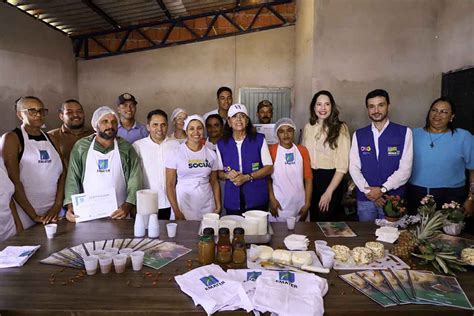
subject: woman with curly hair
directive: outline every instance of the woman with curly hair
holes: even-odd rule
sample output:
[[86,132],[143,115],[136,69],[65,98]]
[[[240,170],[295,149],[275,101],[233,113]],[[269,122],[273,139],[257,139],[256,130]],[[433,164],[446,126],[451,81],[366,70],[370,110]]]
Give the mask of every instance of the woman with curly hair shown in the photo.
[[313,97],[310,106],[310,120],[304,127],[302,143],[309,151],[313,176],[313,191],[310,212],[310,221],[333,221],[339,219],[337,212],[342,210],[341,203],[343,193],[342,184],[343,176],[348,172],[350,144],[350,137],[348,128],[346,124],[339,120],[339,112],[333,96],[329,91],[322,90],[316,93]]

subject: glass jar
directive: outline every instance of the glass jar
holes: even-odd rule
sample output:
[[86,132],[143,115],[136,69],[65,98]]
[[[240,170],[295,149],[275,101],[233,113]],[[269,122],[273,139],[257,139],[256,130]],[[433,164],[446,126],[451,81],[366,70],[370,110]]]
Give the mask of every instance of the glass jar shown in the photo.
[[230,240],[230,232],[228,228],[223,227],[219,229],[219,239],[217,245],[217,255],[216,259],[218,263],[230,263],[232,260],[232,246]]
[[235,264],[242,264],[246,263],[246,253],[245,242],[243,242],[239,240],[237,240],[233,245],[232,262]]
[[214,263],[215,252],[214,229],[208,227],[203,230],[203,234],[200,238],[198,245],[198,261],[203,265]]
[[245,246],[245,240],[244,236],[245,232],[243,228],[239,227],[235,227],[233,231],[233,239],[232,244],[234,248],[234,244],[238,241],[243,242]]

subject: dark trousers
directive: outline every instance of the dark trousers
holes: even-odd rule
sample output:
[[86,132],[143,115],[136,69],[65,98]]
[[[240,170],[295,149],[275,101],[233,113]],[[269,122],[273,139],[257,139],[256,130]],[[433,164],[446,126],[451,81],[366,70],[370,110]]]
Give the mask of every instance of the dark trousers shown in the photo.
[[333,193],[329,206],[329,210],[326,212],[321,212],[319,208],[319,204],[321,197],[325,192],[331,181],[336,171],[335,169],[312,169],[313,179],[313,189],[310,210],[310,219],[312,222],[319,221],[336,221],[340,219],[342,215],[343,211],[341,204],[342,199],[343,195],[343,188],[342,181]]
[[251,210],[255,210],[268,211],[268,204],[265,205],[248,208],[240,210],[236,210],[228,209],[226,207],[226,215],[241,215],[245,212]]
[[445,203],[449,203],[452,201],[458,202],[462,205],[467,197],[467,191],[465,187],[451,188],[428,188],[407,184],[407,202],[408,210],[410,214],[417,214],[417,209],[420,205],[420,200],[425,196],[429,194],[434,196],[437,205],[437,209],[441,209],[442,205]]
[[171,215],[171,207],[167,208],[163,208],[159,209],[158,215],[158,219],[163,220],[169,220]]

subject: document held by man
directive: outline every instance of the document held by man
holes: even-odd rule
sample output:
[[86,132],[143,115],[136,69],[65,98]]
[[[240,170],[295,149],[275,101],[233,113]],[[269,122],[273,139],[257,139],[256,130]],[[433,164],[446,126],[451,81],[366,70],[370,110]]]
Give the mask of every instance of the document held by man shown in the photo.
[[118,208],[116,196],[114,188],[109,188],[97,193],[81,194],[76,194],[71,196],[72,200],[74,213],[76,216],[76,223],[112,216],[110,215]]
[[274,144],[278,143],[278,139],[276,135],[275,134],[274,127],[275,129],[275,124],[254,124],[255,129],[256,127],[257,132],[261,133],[265,135],[265,138],[268,144]]

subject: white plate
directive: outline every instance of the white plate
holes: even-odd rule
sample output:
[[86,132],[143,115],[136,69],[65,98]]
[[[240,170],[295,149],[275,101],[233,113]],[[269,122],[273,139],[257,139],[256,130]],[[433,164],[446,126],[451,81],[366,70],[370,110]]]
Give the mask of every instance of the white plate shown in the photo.
[[[319,259],[314,251],[291,251],[292,253],[295,252],[305,252],[310,253],[311,256],[313,261],[312,260],[312,264],[309,266],[318,267],[322,267],[322,265]],[[260,262],[265,260],[258,259],[255,262],[248,259],[247,260],[247,267],[250,269],[264,269],[264,268],[260,266]],[[281,270],[285,270],[287,269],[283,269]]]
[[356,264],[354,260],[351,256],[347,262],[343,262],[336,260],[333,269],[338,270],[378,270],[391,268],[394,269],[410,269],[410,267],[403,261],[395,255],[389,254],[388,250],[385,250],[385,256],[379,259],[377,259],[373,262],[369,264]]

